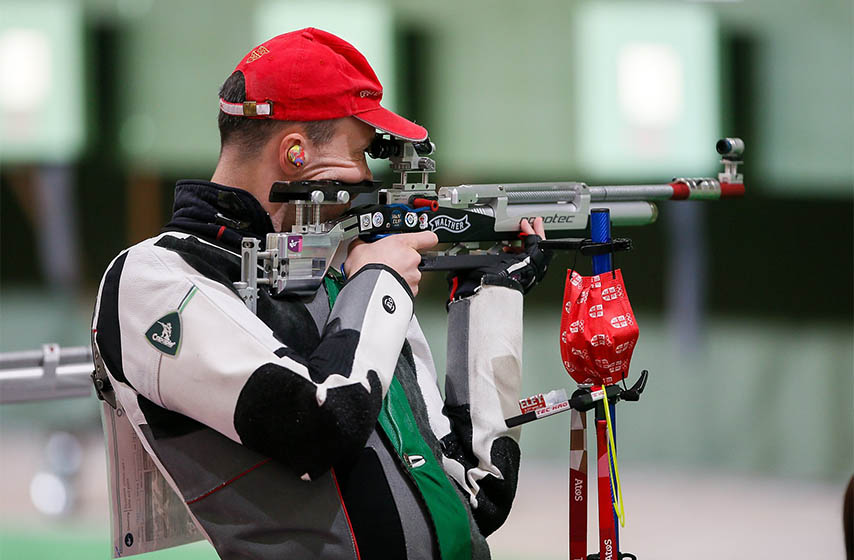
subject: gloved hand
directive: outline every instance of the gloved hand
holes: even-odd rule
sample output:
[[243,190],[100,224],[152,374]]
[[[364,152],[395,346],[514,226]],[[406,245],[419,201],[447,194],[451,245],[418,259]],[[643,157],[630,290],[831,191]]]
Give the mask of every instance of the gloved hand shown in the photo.
[[537,217],[532,227],[526,219],[521,222],[523,242],[524,247],[521,252],[505,252],[495,264],[477,269],[449,274],[448,279],[450,292],[449,301],[472,296],[483,285],[493,285],[509,287],[526,294],[544,277],[552,257],[551,251],[545,251],[539,248],[538,243],[545,238],[542,218]]

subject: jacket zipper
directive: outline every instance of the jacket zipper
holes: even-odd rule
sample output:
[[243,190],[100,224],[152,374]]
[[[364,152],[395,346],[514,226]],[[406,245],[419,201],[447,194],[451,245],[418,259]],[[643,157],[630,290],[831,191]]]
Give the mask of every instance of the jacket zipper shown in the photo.
[[389,407],[389,401],[384,399],[383,406],[387,417],[393,429],[397,442],[395,449],[399,457],[403,451],[403,442],[399,427],[394,419],[394,415],[390,412]]
[[[402,463],[404,467],[402,470],[415,488],[413,492],[414,497],[424,509],[427,509],[426,501],[421,492],[420,488],[417,483],[415,476],[411,469],[406,467],[411,466],[408,456],[404,457],[402,451],[402,438],[400,435],[399,428],[390,413],[388,415],[391,424],[395,431],[395,435],[400,443],[398,447],[399,451],[393,456]],[[438,532],[431,514],[428,512],[424,517],[431,533],[432,539],[441,558],[441,553],[439,546]],[[383,406],[388,414],[388,408],[384,400]],[[383,429],[379,432],[385,433]],[[395,444],[389,440],[389,443]]]

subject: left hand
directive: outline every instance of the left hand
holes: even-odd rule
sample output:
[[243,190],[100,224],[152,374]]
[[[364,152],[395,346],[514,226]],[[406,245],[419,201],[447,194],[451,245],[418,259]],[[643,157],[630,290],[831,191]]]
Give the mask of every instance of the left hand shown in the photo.
[[545,251],[539,248],[538,244],[545,236],[543,221],[541,217],[537,217],[532,224],[525,219],[520,222],[521,235],[524,247],[513,249],[508,248],[496,264],[448,278],[452,289],[451,300],[473,295],[475,290],[482,285],[498,285],[512,288],[526,294],[544,277],[552,256],[550,251]]
[[520,221],[520,227],[523,235],[528,235],[535,234],[541,238],[541,240],[545,240],[546,238],[544,230],[544,223],[542,217],[536,217],[533,223],[533,228],[530,221],[525,219]]

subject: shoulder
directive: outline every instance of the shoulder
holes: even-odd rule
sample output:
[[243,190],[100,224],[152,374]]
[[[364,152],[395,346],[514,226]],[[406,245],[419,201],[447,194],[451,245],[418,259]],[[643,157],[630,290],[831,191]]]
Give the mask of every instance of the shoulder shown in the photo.
[[157,236],[146,239],[126,249],[116,256],[107,267],[102,282],[109,277],[133,276],[138,280],[149,278],[155,280],[165,276],[202,276],[230,286],[229,273],[239,270],[240,256],[236,253],[187,233],[177,232],[166,232]]
[[239,299],[232,283],[238,278],[240,258],[235,254],[188,234],[168,232],[145,240],[123,251],[108,265],[100,284],[96,306],[96,314],[105,306],[115,308],[119,314],[140,312],[161,302],[178,303],[194,286],[216,299],[230,300],[234,298]]

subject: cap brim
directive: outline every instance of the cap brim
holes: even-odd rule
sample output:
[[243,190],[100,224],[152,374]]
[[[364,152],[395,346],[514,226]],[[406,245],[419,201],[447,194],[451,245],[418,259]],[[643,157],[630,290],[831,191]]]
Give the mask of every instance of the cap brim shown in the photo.
[[413,141],[424,141],[428,136],[428,131],[424,128],[382,107],[375,108],[355,114],[354,117],[372,126],[381,131],[406,140]]

